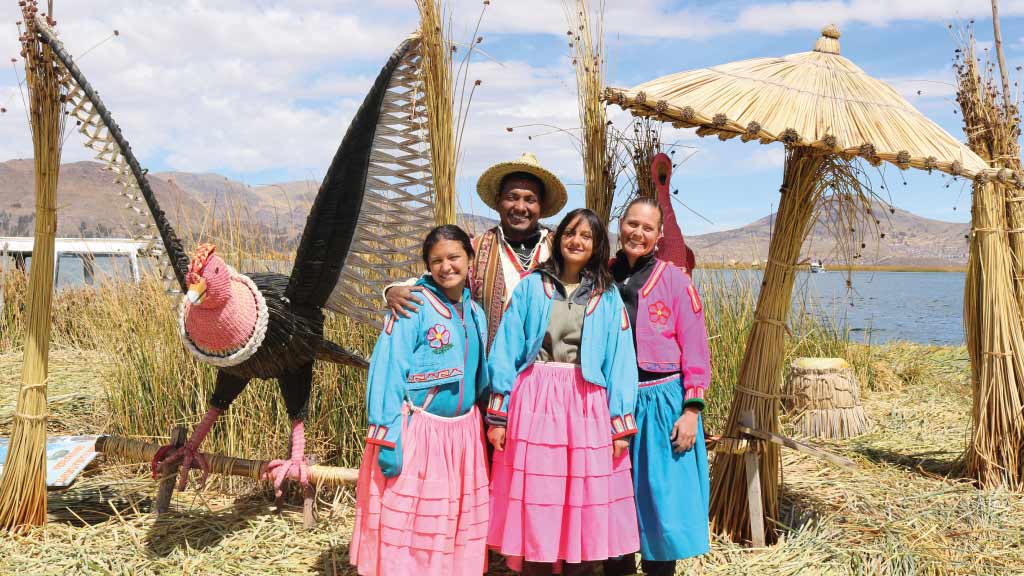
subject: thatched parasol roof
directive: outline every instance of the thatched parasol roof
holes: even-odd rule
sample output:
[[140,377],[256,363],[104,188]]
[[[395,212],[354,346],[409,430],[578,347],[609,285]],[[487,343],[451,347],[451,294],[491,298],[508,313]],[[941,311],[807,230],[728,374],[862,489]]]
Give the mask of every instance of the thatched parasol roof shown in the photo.
[[839,30],[834,24],[824,28],[812,51],[774,58],[758,58],[664,76],[630,89],[607,88],[604,97],[639,116],[652,116],[678,127],[698,127],[698,135],[716,134],[723,140],[739,136],[744,141],[758,139],[762,144],[780,141],[792,146],[804,146],[867,159],[874,164],[884,160],[903,168],[935,169],[975,179],[980,174],[1005,180],[1015,177],[1011,171],[990,169],[986,162],[917,110],[892,87],[868,75],[839,52]]

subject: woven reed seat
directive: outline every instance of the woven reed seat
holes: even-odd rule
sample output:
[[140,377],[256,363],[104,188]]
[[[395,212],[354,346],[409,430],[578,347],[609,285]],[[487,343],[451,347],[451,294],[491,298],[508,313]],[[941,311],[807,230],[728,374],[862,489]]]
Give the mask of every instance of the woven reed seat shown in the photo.
[[870,426],[861,402],[859,382],[851,366],[842,358],[798,358],[792,363],[784,384],[784,406],[792,416],[792,422],[799,431],[807,436],[834,439],[848,438],[865,433]]

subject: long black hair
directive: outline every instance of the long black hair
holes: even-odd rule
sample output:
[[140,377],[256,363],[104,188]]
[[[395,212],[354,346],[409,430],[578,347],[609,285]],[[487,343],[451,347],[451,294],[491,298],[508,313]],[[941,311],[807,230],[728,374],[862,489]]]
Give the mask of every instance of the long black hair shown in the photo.
[[429,270],[429,254],[431,249],[439,242],[445,240],[456,241],[460,243],[467,254],[468,260],[472,260],[474,256],[474,252],[471,240],[468,234],[458,226],[449,224],[435,227],[428,233],[423,242],[422,249],[422,260]]
[[553,238],[551,257],[541,265],[542,269],[559,278],[564,267],[564,258],[561,251],[561,242],[564,235],[575,230],[575,226],[569,227],[578,221],[589,223],[592,235],[592,254],[590,259],[584,267],[582,273],[590,276],[593,280],[595,293],[599,294],[608,290],[615,284],[608,267],[610,255],[610,243],[606,226],[592,209],[580,208],[569,212],[558,225]]

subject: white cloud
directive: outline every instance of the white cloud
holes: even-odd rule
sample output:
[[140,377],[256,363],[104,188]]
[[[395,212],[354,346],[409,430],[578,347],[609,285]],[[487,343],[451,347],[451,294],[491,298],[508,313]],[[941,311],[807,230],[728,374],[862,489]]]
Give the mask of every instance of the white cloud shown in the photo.
[[[947,22],[956,19],[991,18],[991,3],[987,0],[939,0],[894,2],[886,0],[828,0],[824,1],[805,1],[755,4],[742,9],[730,27],[741,30],[780,34],[799,29],[818,29],[827,24],[863,23],[874,26],[884,26],[898,21],[915,20]],[[1001,3],[1000,12],[1003,17],[1024,14],[1024,1],[1015,0]]]
[[780,169],[784,166],[785,160],[785,149],[781,146],[760,146],[756,147],[744,162],[744,165],[747,170],[754,171],[774,169]]

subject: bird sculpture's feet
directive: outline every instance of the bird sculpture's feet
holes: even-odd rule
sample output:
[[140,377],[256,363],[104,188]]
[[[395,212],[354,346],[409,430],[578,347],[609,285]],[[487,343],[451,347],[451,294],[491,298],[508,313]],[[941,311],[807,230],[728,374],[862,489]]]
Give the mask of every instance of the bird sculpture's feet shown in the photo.
[[299,481],[305,492],[309,487],[309,466],[306,461],[305,454],[305,445],[304,424],[302,420],[293,420],[292,425],[290,459],[282,460],[274,460],[269,463],[263,474],[263,479],[272,479],[276,498],[280,499],[283,495],[282,484],[286,478]]
[[151,463],[152,473],[155,480],[158,476],[162,464],[174,464],[180,461],[181,465],[179,475],[178,490],[184,490],[187,484],[189,471],[193,468],[198,468],[203,472],[198,486],[204,485],[210,471],[210,467],[205,455],[197,450],[198,449],[223,410],[211,406],[190,437],[182,446],[168,445],[162,446],[156,453]]
[[210,471],[210,467],[205,455],[197,450],[189,441],[182,446],[166,445],[161,447],[156,453],[151,463],[152,474],[154,479],[159,477],[160,468],[166,464],[171,465],[180,461],[181,465],[179,473],[178,490],[184,490],[187,484],[189,470],[199,468],[202,472],[198,486],[204,486]]
[[282,486],[285,479],[298,480],[304,490],[310,486],[309,481],[309,467],[303,455],[300,459],[273,460],[268,464],[263,476],[267,480],[273,480],[275,493],[275,497],[280,498],[283,496],[283,491]]

